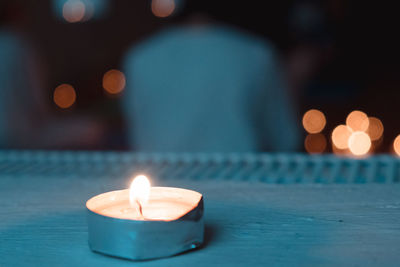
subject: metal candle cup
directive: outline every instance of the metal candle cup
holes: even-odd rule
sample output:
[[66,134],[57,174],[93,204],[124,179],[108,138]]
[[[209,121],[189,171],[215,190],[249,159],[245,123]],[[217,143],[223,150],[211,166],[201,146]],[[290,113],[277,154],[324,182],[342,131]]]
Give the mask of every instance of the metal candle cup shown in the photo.
[[142,214],[139,213],[137,208],[131,206],[129,189],[109,192],[95,196],[87,201],[88,217],[89,246],[93,251],[113,256],[134,260],[144,260],[171,256],[197,247],[203,243],[204,233],[203,206],[203,199],[200,193],[190,190],[166,187],[152,187],[148,202],[142,206]]

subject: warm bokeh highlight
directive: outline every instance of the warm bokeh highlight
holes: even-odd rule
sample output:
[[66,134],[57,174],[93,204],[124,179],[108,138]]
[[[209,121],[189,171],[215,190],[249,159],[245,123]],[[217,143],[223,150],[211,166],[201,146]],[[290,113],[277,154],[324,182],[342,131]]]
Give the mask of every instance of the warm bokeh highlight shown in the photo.
[[346,125],[352,129],[352,131],[356,132],[357,131],[367,131],[367,130],[369,126],[369,121],[368,116],[363,112],[358,110],[354,110],[356,111],[353,111],[347,116],[346,121]]
[[375,117],[369,117],[369,126],[367,132],[370,137],[372,141],[375,141],[382,137],[384,130],[383,124],[380,119],[379,119]]
[[174,11],[175,9],[175,1],[173,0],[152,0],[151,8],[152,12],[155,16],[163,18],[166,17],[170,16]]
[[371,147],[371,140],[369,136],[369,135],[364,132],[360,131],[358,131],[352,133],[348,141],[348,145],[350,152],[357,156],[361,156],[367,154],[369,151]]
[[393,148],[395,153],[399,156],[400,156],[400,135],[398,135],[395,139],[393,143]]
[[84,19],[85,13],[86,8],[84,3],[82,1],[78,0],[69,0],[64,4],[62,13],[65,20],[70,23],[74,23],[82,21]]
[[53,99],[56,105],[63,109],[71,107],[75,102],[76,100],[76,94],[75,90],[71,85],[67,84],[61,84],[61,85],[57,87],[54,91],[53,95]]
[[117,94],[121,92],[125,87],[126,83],[126,79],[124,74],[121,71],[113,69],[114,70],[110,70],[104,74],[103,78],[103,82],[102,82],[104,90],[111,94]]
[[310,134],[306,136],[304,144],[306,151],[311,154],[319,153],[323,153],[325,150],[327,146],[327,143],[326,138],[323,134],[319,133],[317,134]]
[[315,134],[321,132],[324,128],[326,124],[326,119],[324,114],[320,111],[315,109],[311,109],[304,114],[302,121],[303,126],[306,131],[311,134]]
[[339,125],[333,130],[332,135],[332,142],[336,148],[341,149],[347,149],[348,147],[348,141],[352,133],[352,131],[348,126],[344,125]]

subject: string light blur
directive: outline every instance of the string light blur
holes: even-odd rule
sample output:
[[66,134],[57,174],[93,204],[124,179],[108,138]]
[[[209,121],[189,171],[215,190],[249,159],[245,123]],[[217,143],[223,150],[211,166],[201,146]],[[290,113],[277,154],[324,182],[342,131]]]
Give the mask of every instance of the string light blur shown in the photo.
[[383,124],[380,119],[379,119],[375,117],[369,117],[369,126],[367,132],[367,133],[370,137],[372,141],[375,141],[381,138],[383,134],[384,130]]
[[117,94],[121,92],[125,87],[126,83],[126,79],[124,74],[121,71],[114,69],[108,71],[104,74],[102,83],[103,85],[104,90],[111,94]]
[[371,147],[371,140],[369,136],[369,135],[364,132],[360,131],[358,131],[352,133],[348,141],[348,145],[350,152],[357,156],[361,156],[367,154],[369,151]]
[[86,9],[85,5],[82,1],[78,0],[67,0],[63,6],[63,8],[62,13],[65,20],[70,23],[74,23],[79,22],[83,20],[85,16],[85,9]]
[[174,11],[175,9],[175,1],[173,0],[152,0],[151,5],[151,9],[153,14],[158,17],[163,18],[170,16]]
[[332,135],[332,142],[336,148],[341,149],[347,149],[348,147],[348,141],[352,133],[352,130],[346,125],[339,125],[333,130]]
[[71,85],[67,84],[61,84],[54,90],[53,97],[54,103],[61,108],[65,109],[70,107],[75,103],[76,99],[76,94],[75,90]]
[[320,133],[325,127],[326,123],[326,119],[324,114],[320,111],[315,109],[311,109],[306,112],[303,117],[302,122],[304,128],[308,133],[313,134]]
[[398,135],[394,140],[393,144],[393,148],[394,152],[398,155],[396,156],[400,156],[400,135]]
[[326,138],[323,134],[319,133],[317,134],[308,134],[305,139],[304,145],[307,152],[311,154],[315,154],[322,153],[324,152],[327,146],[327,142]]
[[367,130],[369,126],[369,121],[368,116],[363,112],[358,110],[354,110],[356,111],[353,111],[347,116],[346,121],[346,125],[352,129],[352,131],[367,131]]

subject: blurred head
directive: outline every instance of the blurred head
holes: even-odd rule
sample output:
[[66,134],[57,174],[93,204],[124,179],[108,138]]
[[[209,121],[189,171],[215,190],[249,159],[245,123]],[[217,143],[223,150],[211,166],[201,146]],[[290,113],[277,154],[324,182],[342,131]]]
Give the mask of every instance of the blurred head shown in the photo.
[[177,8],[174,14],[171,18],[172,21],[184,23],[195,18],[204,17],[213,22],[218,22],[230,25],[257,33],[265,34],[269,38],[276,36],[279,39],[282,34],[282,28],[286,26],[287,11],[291,5],[292,0],[268,1],[249,0],[245,1],[219,0],[175,0]]

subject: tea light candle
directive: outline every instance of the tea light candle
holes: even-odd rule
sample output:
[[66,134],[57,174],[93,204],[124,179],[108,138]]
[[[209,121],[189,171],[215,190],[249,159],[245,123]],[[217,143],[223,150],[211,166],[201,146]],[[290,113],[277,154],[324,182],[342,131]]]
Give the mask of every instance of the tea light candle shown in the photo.
[[147,177],[140,175],[134,179],[129,189],[109,192],[98,195],[88,200],[86,204],[88,211],[89,246],[93,251],[113,256],[134,260],[140,260],[164,257],[174,255],[197,247],[202,244],[204,235],[203,206],[203,199],[200,193],[186,189],[166,187],[151,187]]

